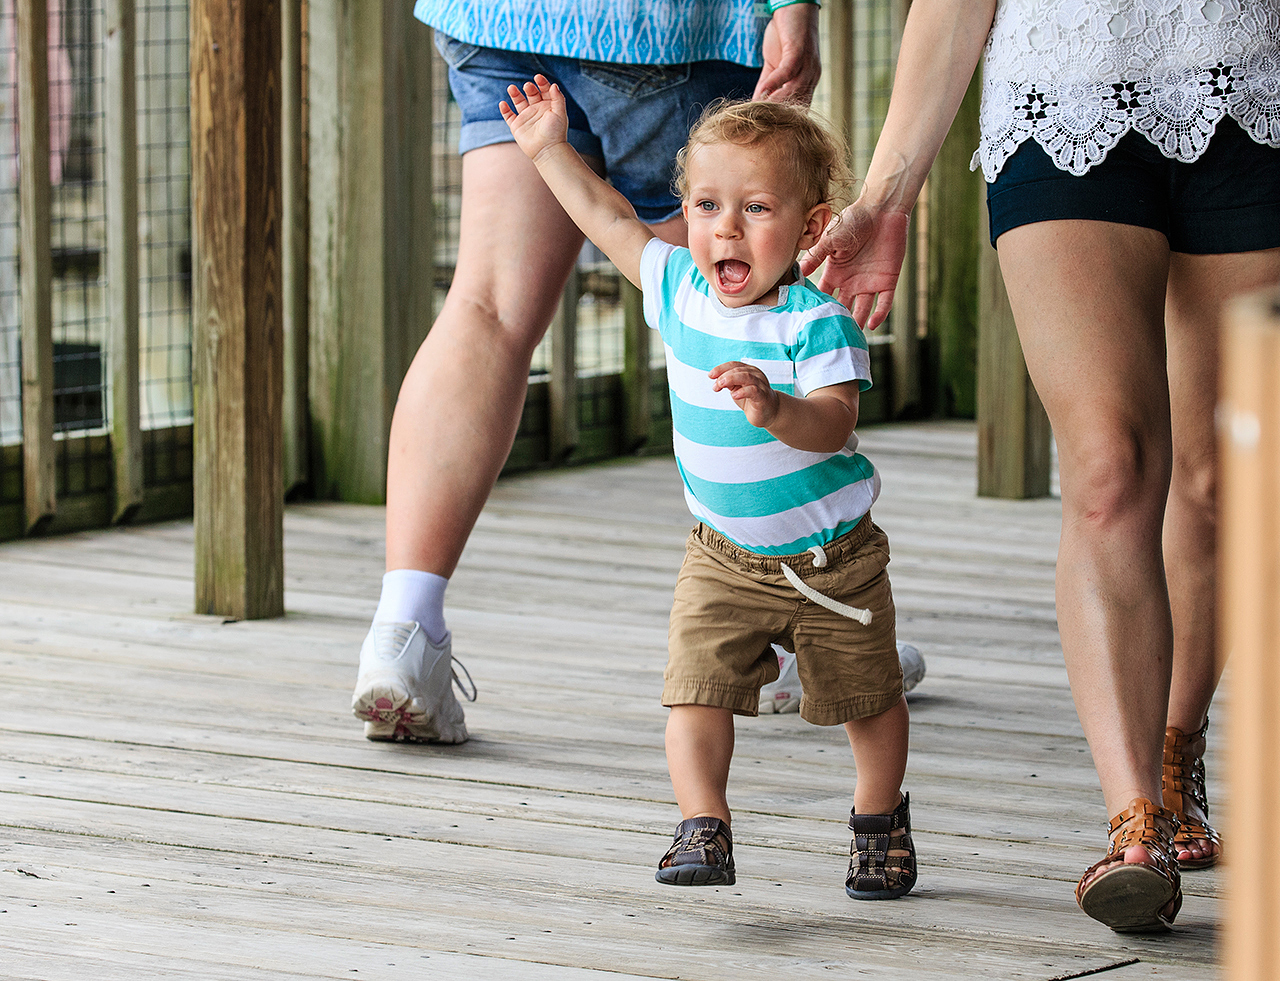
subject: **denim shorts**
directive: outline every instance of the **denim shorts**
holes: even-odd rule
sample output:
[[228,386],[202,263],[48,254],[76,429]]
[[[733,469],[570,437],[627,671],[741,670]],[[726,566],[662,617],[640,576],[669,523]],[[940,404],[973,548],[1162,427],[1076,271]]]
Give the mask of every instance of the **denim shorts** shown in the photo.
[[507,85],[521,85],[539,72],[559,84],[567,99],[569,118],[569,141],[582,156],[603,159],[609,181],[629,200],[642,220],[654,224],[680,213],[680,201],[672,189],[675,158],[704,106],[718,98],[746,99],[751,96],[761,70],[721,60],[671,65],[613,64],[479,47],[436,32],[436,45],[449,67],[449,85],[462,114],[459,153],[513,139],[497,108],[500,101],[508,99]]
[[1280,247],[1280,150],[1256,143],[1231,117],[1223,117],[1201,158],[1189,163],[1169,159],[1143,135],[1129,131],[1102,161],[1079,177],[1061,170],[1033,139],[1028,139],[1005,163],[996,180],[987,188],[992,244],[1006,230],[1034,222],[1067,219],[1099,220],[1156,229],[1167,237],[1171,251],[1190,254],[1227,254]]
[[[848,533],[823,547],[827,564],[818,566],[812,553],[773,557],[745,550],[702,523],[690,535],[674,594],[669,631],[669,660],[664,676],[663,705],[695,704],[728,709],[737,714],[753,716],[758,713],[760,687],[778,678],[778,660],[770,645],[776,643],[794,653],[803,691],[799,711],[802,718],[816,725],[835,725],[880,714],[895,705],[903,694],[903,677],[896,647],[895,609],[886,568],[890,557],[887,535],[866,516]],[[783,562],[810,588],[840,603],[871,611],[871,622],[865,625],[832,611],[802,595],[782,572]]]

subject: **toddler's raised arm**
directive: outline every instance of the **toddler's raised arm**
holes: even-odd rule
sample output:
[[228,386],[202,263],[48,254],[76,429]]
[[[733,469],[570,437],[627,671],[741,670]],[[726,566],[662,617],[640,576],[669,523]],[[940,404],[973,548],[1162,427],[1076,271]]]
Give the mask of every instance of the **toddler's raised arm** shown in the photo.
[[595,245],[600,248],[633,284],[640,286],[640,260],[644,247],[655,235],[639,220],[628,200],[591,170],[567,141],[568,122],[566,102],[561,90],[544,76],[538,75],[522,89],[514,85],[507,87],[510,103],[502,101],[499,108],[518,145],[533,162],[548,186],[570,217]]

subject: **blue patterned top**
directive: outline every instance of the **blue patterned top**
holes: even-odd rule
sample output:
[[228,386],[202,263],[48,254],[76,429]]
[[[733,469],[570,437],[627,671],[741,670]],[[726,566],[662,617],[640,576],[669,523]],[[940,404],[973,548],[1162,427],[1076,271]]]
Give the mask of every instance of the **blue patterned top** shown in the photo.
[[753,67],[762,65],[761,40],[770,15],[766,4],[749,0],[416,0],[414,14],[419,20],[459,40],[486,47],[597,61],[631,64],[679,64],[693,61],[722,60]]

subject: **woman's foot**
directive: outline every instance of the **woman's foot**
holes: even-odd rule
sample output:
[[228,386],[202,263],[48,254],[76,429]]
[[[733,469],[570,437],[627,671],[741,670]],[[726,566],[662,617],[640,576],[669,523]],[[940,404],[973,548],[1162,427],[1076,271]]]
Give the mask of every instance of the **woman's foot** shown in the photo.
[[1221,839],[1217,831],[1209,824],[1204,763],[1208,719],[1196,733],[1186,733],[1176,727],[1168,727],[1165,734],[1162,779],[1162,793],[1165,806],[1175,813],[1181,826],[1174,840],[1178,865],[1184,870],[1202,869],[1214,866],[1221,856]]
[[1179,826],[1176,814],[1143,798],[1137,798],[1109,823],[1110,848],[1106,856],[1086,871],[1077,886],[1076,898],[1083,911],[1118,932],[1160,932],[1170,929],[1182,903],[1179,871],[1173,842]]

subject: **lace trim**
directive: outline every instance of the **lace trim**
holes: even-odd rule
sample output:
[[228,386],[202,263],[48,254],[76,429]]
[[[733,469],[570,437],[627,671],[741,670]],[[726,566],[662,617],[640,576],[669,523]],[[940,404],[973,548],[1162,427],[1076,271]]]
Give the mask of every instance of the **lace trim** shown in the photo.
[[1203,153],[1222,116],[1229,114],[1258,143],[1280,148],[1280,0],[1002,0],[987,46],[981,112],[981,143],[971,162],[971,170],[981,168],[987,182],[993,181],[1006,161],[1027,138],[1034,138],[1063,170],[1079,176],[1101,160],[1130,129],[1142,133],[1169,158],[1190,163]]

